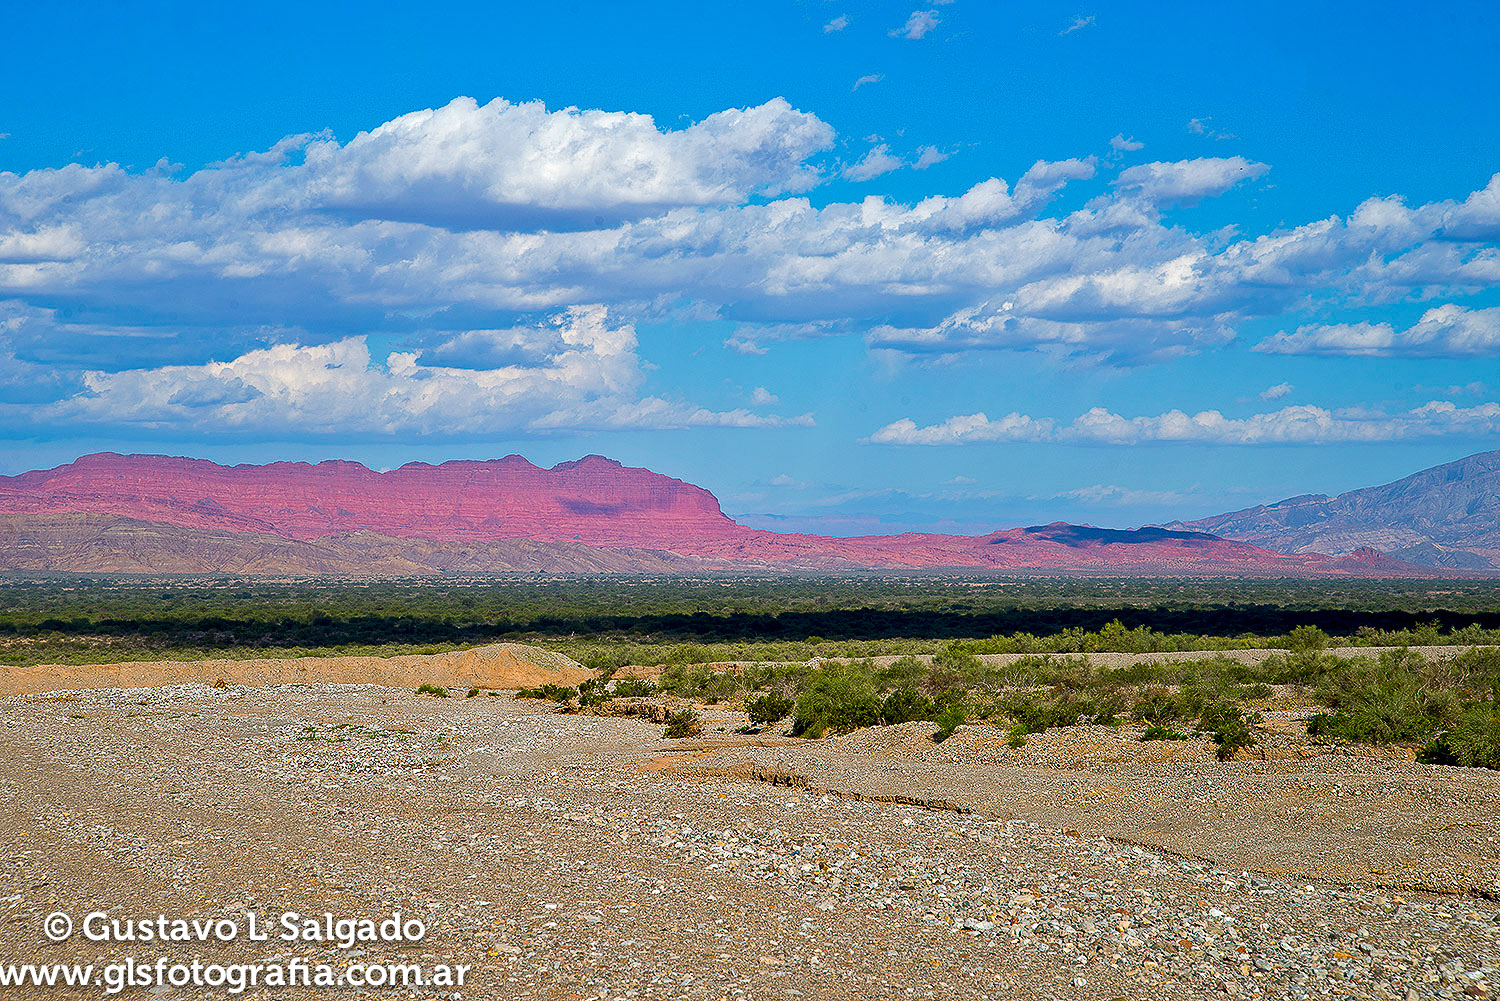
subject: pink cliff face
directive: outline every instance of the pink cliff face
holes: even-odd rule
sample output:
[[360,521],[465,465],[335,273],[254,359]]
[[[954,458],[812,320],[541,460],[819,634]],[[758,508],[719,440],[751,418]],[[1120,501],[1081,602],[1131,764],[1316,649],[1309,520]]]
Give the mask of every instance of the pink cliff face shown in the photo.
[[577,541],[592,545],[664,547],[676,541],[744,531],[722,513],[713,494],[683,482],[594,455],[544,470],[517,456],[482,462],[413,463],[388,472],[376,472],[356,462],[288,463],[226,467],[208,461],[157,456],[97,454],[62,467],[0,478],[0,511],[12,513],[103,513],[188,528],[265,532],[303,541],[364,530],[395,537],[438,540],[531,538],[540,541]]
[[520,539],[612,549],[661,550],[720,566],[815,569],[956,567],[977,569],[1185,574],[1201,573],[1420,576],[1426,571],[1368,549],[1338,559],[1314,553],[1284,554],[1195,532],[1150,529],[1119,531],[1056,523],[974,537],[917,533],[844,539],[746,529],[725,516],[712,493],[678,480],[593,455],[544,470],[515,455],[496,460],[414,463],[383,473],[350,461],[224,466],[200,459],[102,453],[57,468],[0,478],[0,514],[33,520],[70,515],[110,515],[178,531],[179,562],[189,566],[202,531],[278,537],[301,542],[345,539],[357,532],[450,546]]

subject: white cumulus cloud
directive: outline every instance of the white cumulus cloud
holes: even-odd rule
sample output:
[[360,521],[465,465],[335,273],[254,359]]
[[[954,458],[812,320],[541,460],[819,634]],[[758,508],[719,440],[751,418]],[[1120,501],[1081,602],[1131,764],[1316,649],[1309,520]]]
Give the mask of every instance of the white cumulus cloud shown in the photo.
[[1490,402],[1463,409],[1448,401],[1433,401],[1404,413],[1392,414],[1329,410],[1314,406],[1290,406],[1271,412],[1233,419],[1214,409],[1191,414],[1176,409],[1154,416],[1126,417],[1095,407],[1066,424],[1016,413],[993,422],[983,412],[953,417],[924,427],[905,417],[878,430],[867,440],[880,444],[933,446],[1008,441],[1047,441],[1059,443],[1123,445],[1149,443],[1238,445],[1311,444],[1400,441],[1447,435],[1483,436],[1500,434],[1500,404]]
[[356,336],[321,345],[278,344],[221,362],[84,374],[85,391],[47,407],[51,420],[69,425],[120,424],[160,429],[195,429],[208,433],[277,433],[387,435],[410,433],[487,434],[509,431],[592,428],[718,426],[765,427],[809,424],[811,417],[781,418],[739,410],[723,412],[636,394],[641,381],[633,326],[611,323],[603,307],[576,307],[556,319],[553,331],[538,337],[556,345],[542,363],[481,369],[424,364],[420,352],[389,352],[383,359],[374,357],[366,337]]
[[921,427],[910,419],[904,418],[888,424],[870,436],[869,441],[881,444],[910,445],[944,445],[980,442],[1019,441],[1042,441],[1052,438],[1054,426],[1049,419],[1035,419],[1015,412],[993,421],[982,412],[969,415],[955,416],[935,425]]
[[917,157],[912,166],[918,170],[925,170],[950,158],[951,154],[943,151],[933,146],[924,146],[919,149]]
[[922,39],[940,24],[940,16],[936,10],[913,10],[901,27],[890,32],[891,36],[915,40]]
[[1268,401],[1283,398],[1291,393],[1294,389],[1293,385],[1288,382],[1284,382],[1271,386],[1259,394],[1260,399]]
[[809,188],[816,178],[805,166],[807,156],[832,146],[832,128],[778,99],[754,108],[724,110],[684,129],[664,132],[646,114],[547,108],[539,102],[512,104],[500,98],[485,105],[460,97],[442,108],[403,115],[341,145],[331,139],[312,140],[303,148],[302,195],[312,206],[463,225],[466,216],[485,226],[516,215],[523,226],[552,214],[565,219],[572,212],[588,223],[590,214],[636,215],[670,206],[736,203],[752,193],[775,194]]
[[901,159],[891,154],[889,145],[882,143],[871,148],[862,159],[844,168],[843,175],[851,180],[865,181],[900,168],[904,165]]
[[1269,166],[1237,156],[1225,158],[1202,158],[1173,162],[1154,162],[1131,167],[1122,172],[1114,183],[1121,191],[1134,192],[1152,201],[1192,201],[1221,194],[1239,183],[1257,178],[1269,170]]
[[1399,331],[1388,322],[1311,325],[1300,327],[1293,333],[1281,332],[1257,344],[1253,350],[1268,353],[1392,357],[1406,356],[1485,357],[1500,355],[1500,307],[1472,309],[1454,303],[1428,309],[1416,324]]

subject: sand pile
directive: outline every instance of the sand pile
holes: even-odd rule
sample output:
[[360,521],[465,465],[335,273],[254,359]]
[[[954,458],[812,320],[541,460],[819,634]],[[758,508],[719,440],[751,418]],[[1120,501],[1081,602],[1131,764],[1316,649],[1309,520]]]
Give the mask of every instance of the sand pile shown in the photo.
[[343,656],[273,659],[132,662],[100,665],[42,665],[27,667],[0,666],[0,696],[62,690],[143,687],[193,683],[261,686],[304,683],[373,684],[404,688],[433,684],[462,689],[473,687],[502,690],[551,684],[574,685],[590,677],[592,673],[564,655],[523,644],[499,643],[470,649],[430,655],[405,655],[393,657]]

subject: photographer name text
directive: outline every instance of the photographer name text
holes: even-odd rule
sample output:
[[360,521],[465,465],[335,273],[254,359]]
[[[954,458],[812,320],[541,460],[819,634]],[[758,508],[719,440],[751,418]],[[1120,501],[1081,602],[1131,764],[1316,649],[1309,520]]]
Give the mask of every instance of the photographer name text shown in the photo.
[[[89,942],[194,942],[271,941],[328,944],[344,950],[366,943],[402,944],[422,942],[428,931],[423,921],[398,911],[376,918],[343,918],[332,913],[306,914],[290,910],[274,916],[247,911],[240,915],[211,918],[173,918],[162,914],[132,917],[115,916],[103,911],[92,911],[83,916],[76,929]],[[71,915],[56,911],[45,922],[48,937],[56,942],[71,938],[76,928]]]

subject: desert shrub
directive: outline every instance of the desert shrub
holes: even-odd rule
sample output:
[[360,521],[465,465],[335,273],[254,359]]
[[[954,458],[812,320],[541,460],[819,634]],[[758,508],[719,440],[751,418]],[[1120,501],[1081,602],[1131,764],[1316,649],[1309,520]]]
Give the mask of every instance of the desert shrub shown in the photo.
[[1257,741],[1251,730],[1243,723],[1230,722],[1217,729],[1213,735],[1217,745],[1216,756],[1221,761],[1231,760],[1238,750],[1256,745]]
[[1118,714],[1125,709],[1125,701],[1122,695],[1115,691],[1092,692],[1080,694],[1064,688],[1054,690],[1050,695],[1038,694],[1015,695],[999,700],[999,710],[1007,716],[1025,733],[1039,733],[1051,728],[1073,726],[1085,721],[1106,725],[1116,725]]
[[881,705],[880,713],[882,721],[887,724],[899,724],[914,721],[936,719],[936,708],[932,700],[908,688],[902,688],[889,694]]
[[738,675],[726,672],[716,672],[710,674],[703,682],[698,696],[711,703],[723,702],[731,698],[744,687]]
[[701,732],[701,718],[697,713],[691,710],[683,710],[671,714],[667,719],[664,737],[677,739],[689,737]]
[[947,692],[964,692],[985,674],[985,667],[974,655],[963,650],[960,644],[948,644],[934,656],[932,664],[922,685],[927,693],[934,696]]
[[1001,711],[1013,721],[1012,733],[1024,735],[1042,732],[1052,726],[1061,725],[1071,725],[1076,719],[1061,723],[1053,702],[1038,695],[1016,695],[1001,701]]
[[794,704],[795,716],[792,733],[799,736],[817,737],[830,730],[845,731],[879,724],[881,705],[874,692],[865,662],[864,669],[859,665],[830,665],[809,674]]
[[744,682],[737,674],[727,671],[715,671],[702,664],[680,664],[667,667],[659,678],[658,687],[661,691],[711,702],[722,702],[732,697],[744,687]]
[[450,696],[446,688],[438,685],[424,683],[416,689],[416,694],[445,698]]
[[1320,653],[1329,647],[1329,636],[1316,626],[1302,625],[1293,629],[1287,634],[1286,641],[1287,649],[1295,654],[1313,654]]
[[1183,700],[1174,692],[1166,688],[1154,686],[1145,690],[1137,699],[1131,709],[1131,714],[1134,719],[1156,725],[1163,725],[1187,718],[1190,714]]
[[1050,686],[1073,677],[1081,665],[1087,670],[1087,664],[1073,658],[1061,659],[1048,655],[1025,655],[1003,669],[1003,682],[1012,685],[1037,686]]
[[961,675],[970,675],[982,670],[982,664],[975,655],[965,650],[962,644],[948,643],[934,656],[932,666],[935,670],[946,671]]
[[1447,668],[1431,664],[1410,650],[1384,651],[1377,662],[1362,658],[1340,661],[1319,686],[1318,695],[1333,711],[1316,715],[1309,723],[1309,735],[1341,741],[1378,744],[1401,742],[1429,742],[1437,731],[1453,726],[1458,720],[1462,700],[1458,690],[1441,684],[1434,674]]
[[760,696],[748,703],[746,707],[750,721],[755,726],[762,727],[778,723],[785,719],[792,711],[794,707],[792,700],[778,692],[772,692]]
[[1435,666],[1455,684],[1482,689],[1488,688],[1500,681],[1500,647],[1488,646],[1465,650],[1441,661]]
[[900,658],[878,671],[877,679],[882,689],[893,689],[912,688],[926,679],[929,673],[929,666],[916,657],[908,655]]
[[1139,739],[1143,742],[1149,741],[1166,740],[1178,741],[1188,739],[1188,735],[1160,725],[1152,725],[1145,730]]
[[1084,633],[1078,644],[1086,652],[1116,651],[1120,652],[1143,653],[1157,652],[1166,648],[1165,637],[1146,626],[1129,629],[1116,619],[1108,623],[1096,633]]
[[1439,735],[1423,749],[1417,760],[1429,763],[1500,769],[1500,681],[1495,681],[1490,701],[1472,703],[1462,711],[1456,724]]
[[964,706],[959,702],[953,701],[941,708],[937,714],[936,722],[939,728],[933,735],[934,740],[940,742],[950,736],[959,726],[963,725],[967,718]]
[[612,697],[607,681],[600,679],[589,679],[580,683],[577,689],[580,706],[593,706],[601,704]]
[[1124,695],[1116,689],[1107,689],[1095,693],[1086,703],[1085,716],[1091,716],[1095,725],[1114,726],[1118,725],[1118,715],[1126,710],[1126,701]]
[[477,687],[472,687],[466,692],[465,698],[472,698],[477,697],[480,693],[480,689]]
[[779,665],[763,664],[749,664],[744,666],[741,681],[743,688],[747,691],[760,691],[776,680],[781,670]]
[[691,664],[675,663],[670,665],[659,675],[658,688],[663,691],[694,698],[700,693],[710,674],[708,668],[700,664]]
[[1251,720],[1246,718],[1240,706],[1225,701],[1208,705],[1201,713],[1196,729],[1200,732],[1211,733],[1217,745],[1217,758],[1222,761],[1231,759],[1237,750],[1255,745],[1257,742],[1250,728]]
[[563,703],[567,702],[578,695],[578,690],[572,687],[547,684],[537,688],[521,689],[516,692],[515,697],[519,699],[523,698],[540,699]]
[[614,682],[613,694],[617,697],[647,697],[655,695],[657,691],[657,686],[655,682],[649,679],[625,679]]

